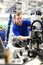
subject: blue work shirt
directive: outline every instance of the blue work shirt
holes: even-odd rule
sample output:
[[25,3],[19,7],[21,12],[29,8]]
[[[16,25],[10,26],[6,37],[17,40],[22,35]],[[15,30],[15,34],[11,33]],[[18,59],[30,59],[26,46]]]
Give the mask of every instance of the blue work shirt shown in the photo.
[[29,30],[28,26],[31,26],[31,21],[29,20],[22,20],[22,24],[23,25],[19,26],[15,23],[13,26],[13,31],[14,35],[19,36],[19,35],[24,36],[28,36],[29,34],[30,28]]
[[42,22],[43,24],[43,19]]
[[5,30],[1,31],[0,32],[0,36],[2,41],[5,41]]

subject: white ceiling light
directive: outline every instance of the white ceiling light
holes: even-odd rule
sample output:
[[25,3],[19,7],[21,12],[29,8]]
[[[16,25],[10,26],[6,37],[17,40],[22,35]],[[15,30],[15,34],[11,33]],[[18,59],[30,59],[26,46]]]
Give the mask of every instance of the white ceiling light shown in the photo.
[[43,1],[41,0],[35,0],[38,1]]
[[31,5],[36,5],[36,3],[31,3]]
[[43,5],[41,6],[42,8],[43,6]]
[[7,1],[7,2],[11,0],[5,0],[3,1]]
[[0,3],[0,8],[6,8],[6,6],[5,5]]
[[36,7],[36,3],[30,3],[31,6]]

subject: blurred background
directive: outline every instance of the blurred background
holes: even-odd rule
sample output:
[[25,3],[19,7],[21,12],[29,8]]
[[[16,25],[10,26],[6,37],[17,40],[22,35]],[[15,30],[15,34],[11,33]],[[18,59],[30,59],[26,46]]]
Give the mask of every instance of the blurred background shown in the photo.
[[[41,12],[43,16],[43,0],[0,0],[0,26],[6,26],[8,22],[9,18],[9,16],[10,12],[13,16],[16,12],[18,12],[22,13],[24,19],[25,18],[29,18],[30,20],[31,15],[34,15],[37,10],[41,11]],[[4,24],[2,22],[3,20]],[[27,15],[28,15],[28,16],[27,17]]]
[[[12,13],[10,12],[14,13],[18,11],[22,13],[23,14],[30,14],[32,12],[36,12],[34,11],[39,10],[43,11],[43,0],[0,0],[0,13]],[[42,11],[42,13],[43,13],[43,12]]]

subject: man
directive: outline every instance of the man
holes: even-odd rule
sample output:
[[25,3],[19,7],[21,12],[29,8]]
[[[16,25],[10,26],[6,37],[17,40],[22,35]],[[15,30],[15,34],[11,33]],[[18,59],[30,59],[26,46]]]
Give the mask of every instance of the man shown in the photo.
[[31,38],[27,35],[29,35],[28,25],[30,28],[31,24],[31,21],[27,20],[22,20],[22,15],[19,13],[18,13],[14,16],[14,20],[15,22],[13,26],[13,32],[15,36],[16,34],[17,38],[18,39],[23,41],[29,39],[27,38]]

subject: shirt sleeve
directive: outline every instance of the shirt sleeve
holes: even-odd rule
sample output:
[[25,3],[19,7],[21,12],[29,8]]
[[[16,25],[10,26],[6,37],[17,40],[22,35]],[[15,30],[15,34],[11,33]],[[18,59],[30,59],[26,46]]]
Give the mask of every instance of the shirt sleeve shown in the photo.
[[15,29],[13,26],[13,31],[14,35],[19,36],[20,34],[21,33],[17,30],[19,29]]
[[25,22],[27,26],[31,26],[31,21],[30,20],[26,20]]

